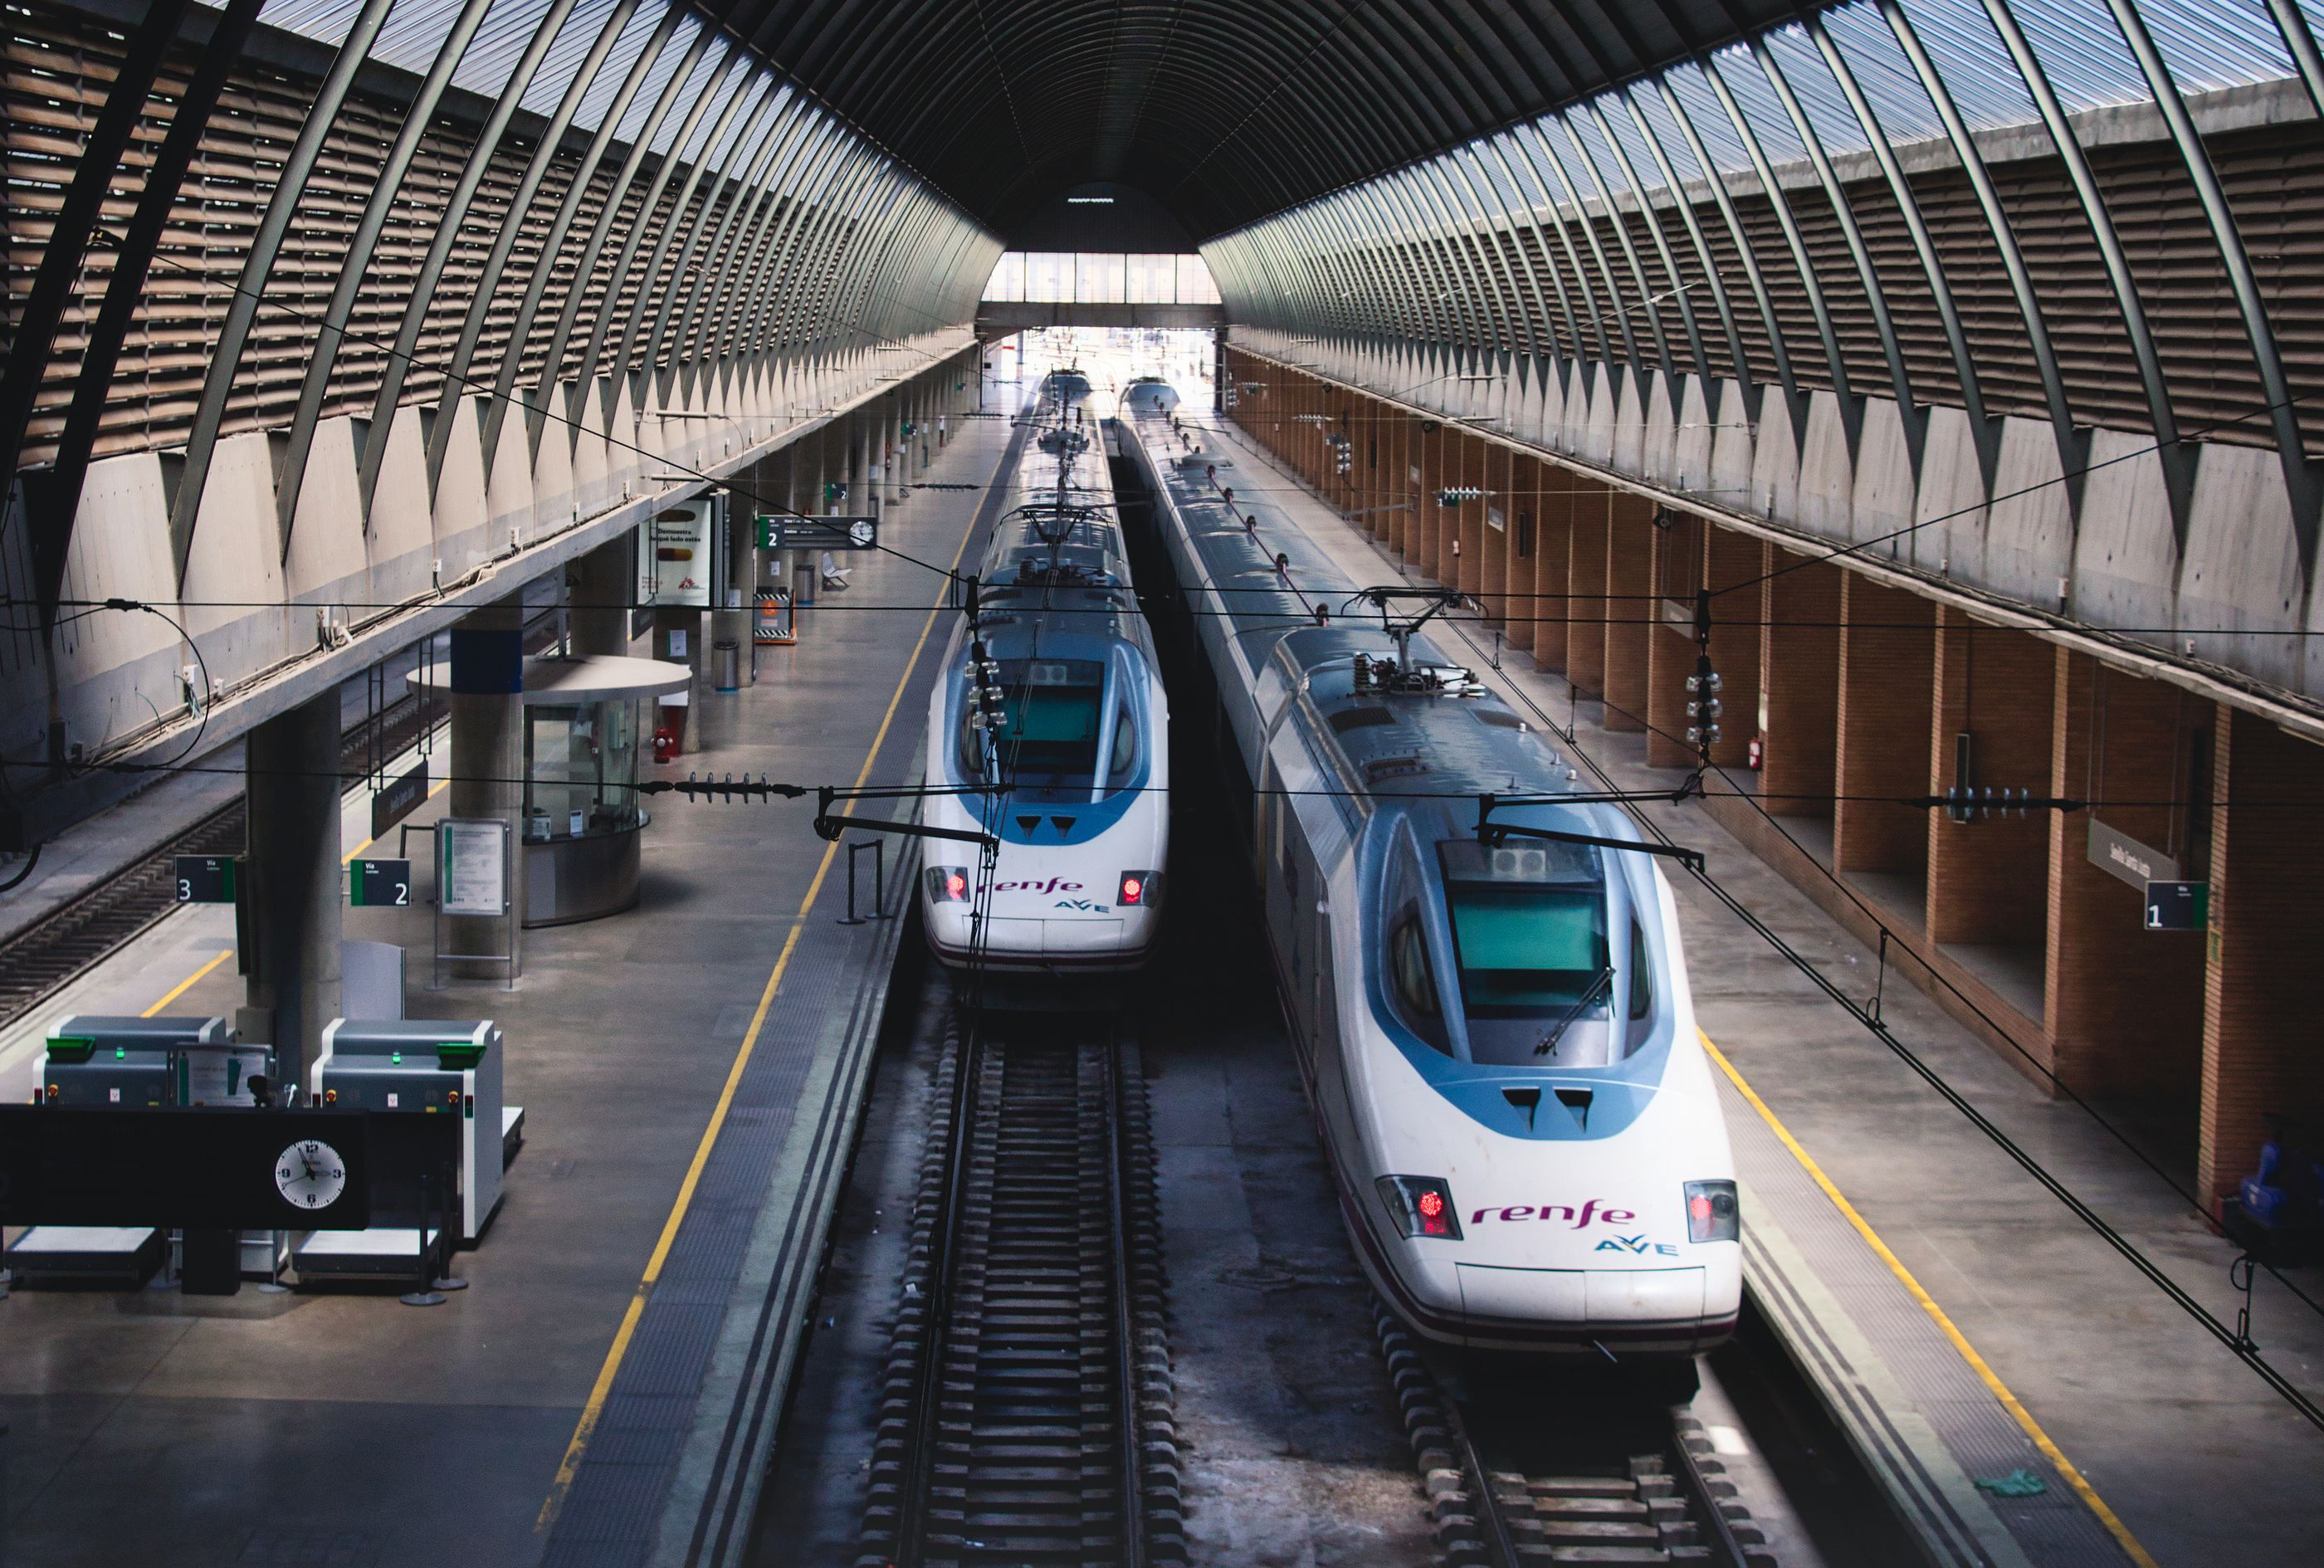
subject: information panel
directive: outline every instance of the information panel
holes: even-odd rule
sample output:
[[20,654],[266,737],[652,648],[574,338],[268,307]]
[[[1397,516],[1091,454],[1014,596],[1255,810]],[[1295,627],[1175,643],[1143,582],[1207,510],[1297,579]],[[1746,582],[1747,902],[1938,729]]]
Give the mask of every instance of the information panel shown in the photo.
[[761,549],[872,549],[878,548],[878,521],[875,518],[837,516],[815,518],[761,514],[757,520],[757,544]]
[[444,819],[438,824],[439,907],[444,915],[499,917],[508,913],[508,825],[501,819]]

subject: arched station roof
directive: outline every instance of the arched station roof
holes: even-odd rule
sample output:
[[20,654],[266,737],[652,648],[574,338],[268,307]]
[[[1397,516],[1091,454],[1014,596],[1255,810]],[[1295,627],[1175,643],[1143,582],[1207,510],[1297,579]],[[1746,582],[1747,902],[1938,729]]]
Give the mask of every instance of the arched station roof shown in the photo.
[[1056,189],[1092,180],[1127,180],[1153,191],[1201,238],[1786,19],[1803,8],[1790,0],[1564,0],[1554,5],[1495,0],[708,0],[730,26],[1003,235]]

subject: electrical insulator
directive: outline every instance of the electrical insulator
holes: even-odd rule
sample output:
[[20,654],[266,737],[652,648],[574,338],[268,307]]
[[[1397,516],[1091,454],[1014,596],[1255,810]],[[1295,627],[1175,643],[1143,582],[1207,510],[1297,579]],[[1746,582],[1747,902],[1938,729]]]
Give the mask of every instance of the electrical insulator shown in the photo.
[[1685,711],[1691,723],[1687,731],[1687,742],[1704,752],[1721,738],[1721,726],[1716,722],[1723,712],[1723,703],[1716,694],[1724,686],[1721,677],[1712,669],[1707,653],[1699,654],[1694,672],[1684,678],[1684,687],[1689,695]]

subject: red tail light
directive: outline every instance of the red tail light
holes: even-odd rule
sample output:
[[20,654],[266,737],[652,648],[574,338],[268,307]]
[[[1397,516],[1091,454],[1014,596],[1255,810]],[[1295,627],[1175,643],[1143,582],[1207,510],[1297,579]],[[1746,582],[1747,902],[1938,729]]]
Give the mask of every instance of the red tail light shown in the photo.
[[964,868],[954,867],[931,867],[926,873],[928,896],[935,902],[968,902],[971,896],[969,878]]
[[1736,1184],[1731,1180],[1717,1179],[1684,1183],[1690,1242],[1697,1243],[1739,1240],[1739,1206]]
[[1400,1233],[1406,1238],[1440,1238],[1460,1241],[1462,1233],[1451,1201],[1448,1183],[1437,1176],[1385,1176],[1377,1179],[1376,1186]]
[[1133,908],[1151,907],[1157,902],[1159,891],[1159,874],[1148,869],[1122,872],[1119,881],[1116,902],[1119,906]]

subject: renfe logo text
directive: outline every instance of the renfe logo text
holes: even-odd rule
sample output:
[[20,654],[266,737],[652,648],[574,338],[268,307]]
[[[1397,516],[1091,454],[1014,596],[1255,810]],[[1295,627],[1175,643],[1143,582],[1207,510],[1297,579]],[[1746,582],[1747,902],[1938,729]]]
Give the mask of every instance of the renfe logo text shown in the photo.
[[1571,1222],[1571,1228],[1580,1230],[1593,1222],[1623,1223],[1636,1220],[1635,1213],[1625,1209],[1600,1206],[1600,1201],[1593,1198],[1585,1202],[1578,1210],[1569,1205],[1517,1205],[1495,1208],[1479,1208],[1472,1215],[1471,1223],[1481,1223],[1489,1217],[1509,1222],[1534,1220],[1563,1220]]
[[993,892],[1019,891],[1047,893],[1084,890],[1084,884],[1053,876],[1045,881],[997,881],[992,884]]

